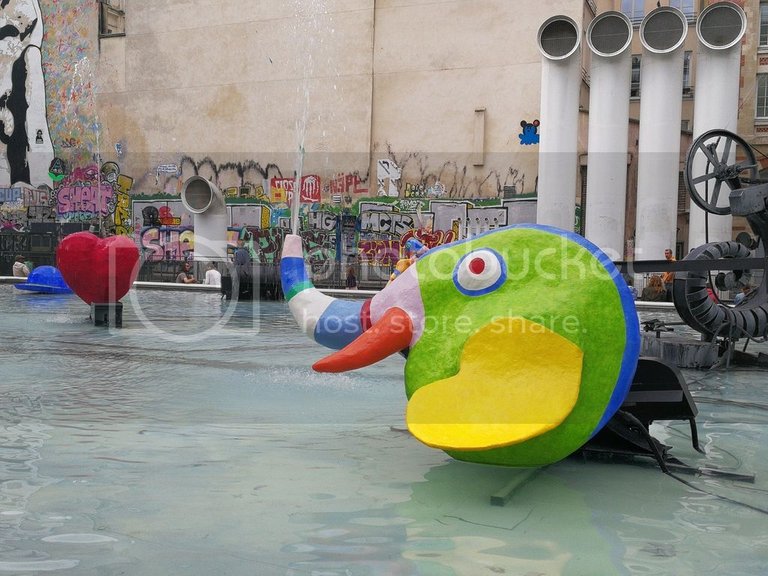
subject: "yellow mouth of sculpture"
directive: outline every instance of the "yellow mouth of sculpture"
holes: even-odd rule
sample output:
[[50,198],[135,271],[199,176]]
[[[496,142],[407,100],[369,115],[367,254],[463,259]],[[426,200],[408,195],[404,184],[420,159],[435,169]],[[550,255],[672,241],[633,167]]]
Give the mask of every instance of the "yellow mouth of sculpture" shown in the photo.
[[467,340],[462,353],[459,372],[454,376],[420,387],[411,397],[407,407],[406,418],[409,429],[422,443],[446,450],[481,450],[521,443],[555,428],[570,414],[578,399],[581,380],[583,351],[576,345],[543,325],[518,317],[493,322],[480,329]]

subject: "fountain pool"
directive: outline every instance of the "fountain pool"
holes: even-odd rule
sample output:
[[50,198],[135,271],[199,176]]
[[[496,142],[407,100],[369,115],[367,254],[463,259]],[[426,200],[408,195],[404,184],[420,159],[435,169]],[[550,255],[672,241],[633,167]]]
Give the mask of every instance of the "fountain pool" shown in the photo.
[[344,375],[314,374],[309,365],[327,352],[298,332],[284,302],[223,303],[217,294],[195,292],[133,291],[125,298],[124,328],[111,330],[91,325],[88,307],[75,297],[26,294],[0,284],[0,574],[60,573],[81,576],[257,575],[370,576],[376,575],[475,576],[484,574],[537,575],[762,575],[768,558],[767,515],[731,501],[768,509],[768,398],[764,372],[733,368],[729,371],[684,372],[700,410],[699,432],[706,456],[692,451],[686,422],[656,423],[652,430],[682,461],[757,475],[754,484],[686,475],[693,488],[664,475],[653,465],[566,461],[547,467],[518,490],[507,506],[490,506],[490,497],[521,474],[518,470],[461,463],[423,445],[404,432],[403,360],[394,356],[373,367]]

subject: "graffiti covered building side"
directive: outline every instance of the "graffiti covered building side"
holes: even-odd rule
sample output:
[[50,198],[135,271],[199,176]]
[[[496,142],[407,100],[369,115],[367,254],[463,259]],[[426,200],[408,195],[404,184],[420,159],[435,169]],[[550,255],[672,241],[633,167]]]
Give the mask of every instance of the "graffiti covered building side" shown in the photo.
[[[3,35],[0,45],[0,231],[30,233],[37,224],[69,223],[87,226],[96,224],[105,233],[129,236],[137,243],[145,260],[152,262],[183,260],[194,256],[194,217],[184,209],[179,196],[184,182],[192,176],[204,176],[225,193],[231,247],[240,236],[248,239],[255,262],[276,264],[291,220],[291,200],[298,186],[301,231],[313,269],[329,261],[361,263],[389,267],[401,256],[406,240],[415,236],[430,247],[535,217],[534,200],[523,168],[506,161],[481,167],[419,151],[401,151],[386,142],[376,146],[382,152],[344,159],[332,153],[297,181],[295,161],[277,153],[208,154],[184,150],[147,154],[145,136],[129,121],[115,123],[114,106],[100,104],[105,92],[95,71],[102,58],[98,32],[99,4],[96,0],[4,0],[0,5]],[[519,126],[510,121],[508,138],[516,143]],[[216,111],[200,120],[212,123]],[[229,123],[216,124],[226,133]]]

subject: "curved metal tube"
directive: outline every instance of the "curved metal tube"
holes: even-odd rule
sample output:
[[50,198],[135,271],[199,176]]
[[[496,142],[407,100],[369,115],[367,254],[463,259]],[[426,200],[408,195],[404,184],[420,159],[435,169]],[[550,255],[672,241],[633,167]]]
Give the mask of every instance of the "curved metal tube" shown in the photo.
[[[765,279],[758,289],[740,305],[732,307],[713,301],[709,296],[706,286],[707,276],[705,272],[689,271],[676,274],[673,286],[673,298],[676,310],[680,316],[689,326],[705,335],[709,339],[719,336],[762,338],[768,335],[768,297]],[[748,258],[753,256],[752,250],[736,241],[721,242],[706,244],[691,251],[685,260],[715,260],[721,258]]]

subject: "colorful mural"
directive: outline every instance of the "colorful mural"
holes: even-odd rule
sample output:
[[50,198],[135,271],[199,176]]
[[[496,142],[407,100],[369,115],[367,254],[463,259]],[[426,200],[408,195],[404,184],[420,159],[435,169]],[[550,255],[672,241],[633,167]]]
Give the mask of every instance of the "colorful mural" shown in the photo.
[[230,245],[233,249],[238,238],[247,238],[254,260],[265,265],[277,263],[291,219],[292,195],[299,193],[299,218],[308,258],[314,273],[323,273],[330,261],[389,267],[400,257],[405,241],[414,236],[431,247],[485,232],[515,222],[535,220],[535,200],[525,193],[525,176],[512,166],[504,173],[490,169],[482,176],[469,176],[467,167],[416,152],[396,153],[389,144],[371,168],[341,171],[328,164],[322,174],[309,173],[297,179],[294,171],[262,157],[235,161],[178,153],[155,159],[138,174],[124,174],[122,164],[132,167],[129,138],[102,142],[102,129],[96,105],[96,82],[98,1],[94,0],[2,0],[0,10],[6,33],[0,45],[0,231],[25,232],[50,230],[55,222],[133,238],[146,262],[178,261],[194,256],[194,217],[183,208],[179,195],[186,179],[200,175],[215,184],[224,194],[227,207]]
[[[401,256],[404,243],[413,236],[430,247],[479,234],[516,222],[528,222],[535,218],[535,199],[528,197],[503,200],[452,200],[431,194],[396,198],[392,197],[358,198],[349,206],[334,203],[304,202],[301,207],[300,219],[308,260],[314,268],[320,269],[329,261],[352,261],[376,266],[391,267]],[[105,162],[100,168],[93,164],[65,173],[52,190],[47,187],[32,188],[28,185],[0,188],[0,229],[26,232],[37,222],[76,222],[89,224],[108,233],[133,237],[147,261],[181,261],[194,255],[194,216],[185,209],[179,196],[166,194],[144,195],[133,193],[134,179],[123,173],[116,162]],[[287,194],[274,203],[251,196],[226,196],[231,248],[233,252],[238,236],[250,239],[254,261],[272,265],[278,261],[283,239],[290,225],[290,210],[286,201],[291,196]],[[305,181],[311,183],[301,200],[320,199],[314,195],[321,178],[316,176],[307,176]],[[351,186],[359,185],[358,175],[343,175],[343,180]],[[406,183],[406,188],[415,189],[422,185]],[[278,187],[288,187],[285,180]]]
[[53,158],[53,151],[46,113],[46,96],[41,49],[43,41],[43,20],[38,0],[4,0],[0,5],[0,14],[3,23],[0,38],[0,185],[9,186],[24,183],[35,186],[49,184],[48,169]]
[[93,0],[59,0],[41,2],[42,16],[45,25],[42,40],[42,69],[46,79],[47,115],[52,141],[56,155],[70,166],[84,166],[99,162],[99,141],[101,128],[96,107],[96,88],[95,71],[98,54],[96,49],[98,13],[98,2]]

